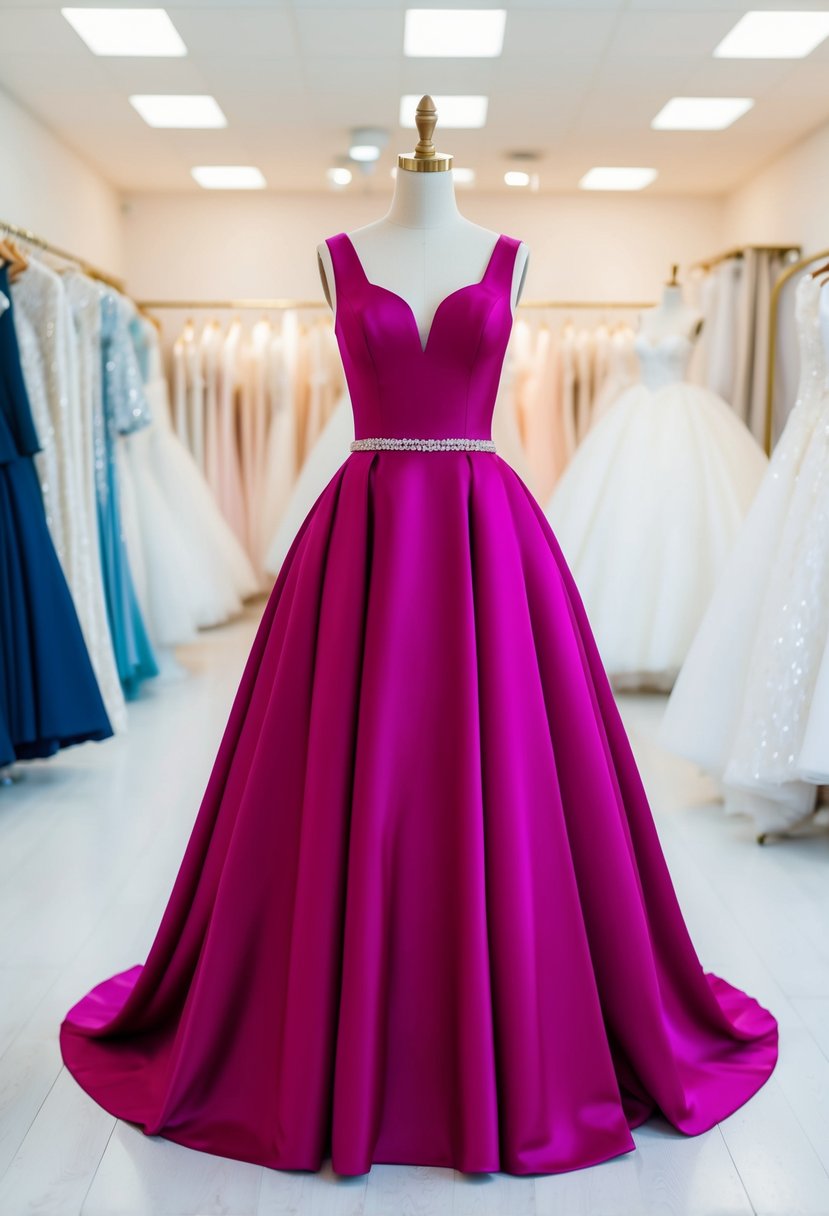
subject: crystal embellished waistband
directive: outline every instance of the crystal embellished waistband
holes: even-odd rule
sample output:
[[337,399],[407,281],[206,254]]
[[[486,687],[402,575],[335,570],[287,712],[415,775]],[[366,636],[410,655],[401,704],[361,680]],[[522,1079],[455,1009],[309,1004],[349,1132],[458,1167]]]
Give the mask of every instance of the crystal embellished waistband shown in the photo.
[[350,446],[352,452],[382,450],[429,451],[477,451],[496,452],[494,441],[490,440],[467,438],[406,438],[366,438],[353,441]]

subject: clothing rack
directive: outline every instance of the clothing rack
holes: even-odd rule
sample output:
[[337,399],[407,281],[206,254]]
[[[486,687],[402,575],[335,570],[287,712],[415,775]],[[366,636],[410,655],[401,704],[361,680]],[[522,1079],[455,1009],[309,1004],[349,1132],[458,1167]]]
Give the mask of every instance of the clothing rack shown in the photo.
[[812,254],[801,257],[781,273],[773,288],[770,303],[769,340],[768,353],[766,411],[766,450],[770,454],[772,449],[773,435],[773,419],[774,391],[777,355],[777,328],[779,303],[782,290],[791,279],[813,263],[829,260],[829,249],[823,249]]
[[78,255],[65,250],[43,237],[22,226],[0,219],[0,233],[13,237],[76,266],[89,276],[103,282],[119,291],[124,292],[123,280],[102,270]]
[[[136,303],[141,310],[157,310],[164,309],[185,311],[196,310],[259,310],[263,311],[292,309],[323,310],[330,308],[326,301],[285,298],[250,298],[246,299],[209,300],[197,299],[169,300],[143,300]],[[605,310],[638,311],[654,307],[655,303],[651,301],[609,301],[539,299],[519,302],[518,307],[545,310],[583,310],[598,311]]]
[[710,271],[713,267],[729,260],[743,258],[747,252],[789,254],[799,257],[803,248],[798,244],[750,244],[732,247],[711,257],[699,260],[691,264],[690,270],[701,270]]

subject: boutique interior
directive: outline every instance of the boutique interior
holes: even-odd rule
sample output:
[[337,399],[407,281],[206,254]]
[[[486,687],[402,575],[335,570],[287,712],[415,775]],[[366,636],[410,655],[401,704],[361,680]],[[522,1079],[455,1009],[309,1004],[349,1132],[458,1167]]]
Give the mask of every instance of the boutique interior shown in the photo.
[[[829,1215],[829,6],[720,0],[473,0],[408,10],[403,0],[179,0],[66,8],[41,0],[0,2],[0,1214],[90,1216],[452,1213],[456,1216]],[[241,680],[257,662],[277,701],[304,661],[297,616],[342,612],[309,659],[319,732],[342,702],[319,689],[319,667],[334,662],[345,687],[355,658],[343,565],[388,564],[383,467],[478,468],[495,458],[514,469],[569,567],[632,747],[680,907],[706,975],[726,977],[772,1013],[781,1033],[777,1067],[749,1101],[690,1136],[649,1080],[651,1119],[629,1119],[635,1151],[598,1152],[582,1167],[511,1168],[508,1052],[499,1055],[501,1169],[395,1147],[381,1132],[371,1168],[343,1168],[345,1133],[328,1127],[320,1168],[184,1131],[184,1114],[140,1118],[84,1081],[78,1035],[57,1040],[63,1018],[95,984],[147,958],[207,786]],[[387,393],[418,391],[420,367],[454,358],[447,334],[506,252],[528,249],[498,383],[491,433],[454,452],[376,449],[405,443],[355,425],[357,283],[380,288],[366,322],[369,346],[396,317],[410,328],[406,267],[425,264],[420,353],[401,337],[399,375],[377,371]],[[387,236],[405,179],[451,199],[448,255],[424,225],[423,257],[396,261],[370,227],[388,215]],[[343,464],[370,469],[378,505],[368,544],[340,561],[358,479]],[[429,590],[428,551],[423,524],[396,558],[412,601]],[[315,788],[339,762],[335,729],[328,750],[307,742],[302,781]],[[292,588],[300,588],[271,669],[256,648]],[[294,752],[299,701],[261,748]],[[310,592],[315,546],[325,543],[327,600]],[[505,699],[493,730],[514,741],[524,720]],[[381,676],[362,672],[360,732],[379,731],[364,700]],[[431,633],[414,612],[410,644],[428,664]],[[361,1068],[341,1025],[336,1075]],[[564,662],[549,719],[571,713]],[[273,769],[273,816],[296,773]],[[377,591],[365,615],[366,659],[380,609]],[[329,539],[312,521],[339,495]],[[411,510],[450,510],[437,472],[432,503]],[[452,155],[422,174],[404,157]],[[486,580],[486,560],[473,545],[472,587]],[[256,955],[240,915],[238,953]],[[505,595],[534,595],[530,574]],[[522,638],[499,642],[518,665]],[[477,599],[474,630],[493,628]],[[501,540],[506,586],[513,549]]]

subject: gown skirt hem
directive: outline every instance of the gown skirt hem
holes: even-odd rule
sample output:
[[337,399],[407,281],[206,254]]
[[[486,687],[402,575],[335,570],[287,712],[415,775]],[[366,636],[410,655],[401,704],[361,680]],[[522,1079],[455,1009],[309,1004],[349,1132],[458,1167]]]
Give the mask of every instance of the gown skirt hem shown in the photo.
[[656,1110],[687,1135],[705,1131],[745,1102],[769,1077],[777,1056],[777,1023],[752,998],[702,970],[681,916],[642,784],[576,589],[543,513],[512,468],[491,452],[382,452],[352,453],[316,501],[288,553],[265,609],[182,865],[147,963],[100,984],[70,1011],[60,1033],[64,1061],[82,1087],[112,1114],[195,1149],[278,1168],[316,1170],[328,1156],[339,1174],[364,1174],[373,1162],[436,1164],[468,1172],[553,1173],[588,1166],[632,1150],[631,1130]]

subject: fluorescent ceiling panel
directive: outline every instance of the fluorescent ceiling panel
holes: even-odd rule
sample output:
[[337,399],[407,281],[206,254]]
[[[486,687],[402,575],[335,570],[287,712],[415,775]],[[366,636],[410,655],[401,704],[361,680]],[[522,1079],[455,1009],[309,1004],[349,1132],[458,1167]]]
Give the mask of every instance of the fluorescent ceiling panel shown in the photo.
[[129,101],[148,125],[158,128],[196,129],[201,128],[224,128],[228,121],[215,99],[209,95],[131,95]]
[[[437,110],[438,124],[441,129],[479,128],[485,126],[488,103],[488,97],[480,95],[434,95],[433,99]],[[423,94],[403,95],[400,102],[399,119],[400,126],[406,128],[415,128],[415,112]]]
[[260,189],[265,187],[266,181],[260,169],[254,166],[198,166],[191,170],[192,176],[198,184],[207,189]]
[[507,171],[504,175],[504,181],[506,185],[514,187],[524,187],[529,185],[530,181],[530,176],[527,172],[521,171]]
[[453,178],[456,184],[469,185],[473,184],[475,179],[475,171],[470,168],[453,166],[452,170]]
[[94,54],[105,56],[173,57],[187,55],[187,49],[166,11],[160,8],[61,8],[62,14]]
[[404,55],[414,57],[496,57],[502,53],[506,14],[504,9],[407,9],[405,15],[404,40]]
[[714,57],[748,59],[777,59],[802,58],[809,55],[829,34],[829,11],[750,11],[743,16],[714,50]]
[[730,126],[753,107],[754,102],[751,98],[675,97],[668,102],[652,121],[651,125],[653,129],[670,130],[721,130]]
[[652,168],[634,167],[594,167],[583,176],[579,183],[579,188],[587,190],[632,191],[644,189],[657,178],[657,170]]

